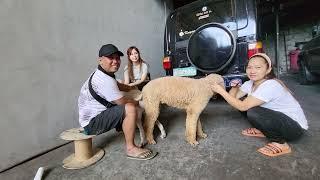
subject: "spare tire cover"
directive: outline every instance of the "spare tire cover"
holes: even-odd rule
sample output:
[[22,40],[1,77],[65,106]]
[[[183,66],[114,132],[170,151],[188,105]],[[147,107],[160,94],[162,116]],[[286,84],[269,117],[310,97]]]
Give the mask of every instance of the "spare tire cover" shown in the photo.
[[209,23],[198,28],[191,36],[188,43],[187,54],[190,62],[198,69],[205,72],[217,72],[221,70],[227,66],[230,62],[235,54],[236,46],[236,42],[234,37],[231,31],[223,26],[222,24],[216,23]]

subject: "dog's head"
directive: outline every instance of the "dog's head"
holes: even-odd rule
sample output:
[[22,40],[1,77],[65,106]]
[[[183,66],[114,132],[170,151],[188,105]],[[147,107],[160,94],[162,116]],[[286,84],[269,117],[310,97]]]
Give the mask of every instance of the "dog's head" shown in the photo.
[[210,74],[204,78],[207,82],[209,85],[215,83],[219,84],[223,87],[225,88],[225,85],[224,80],[222,76],[218,74],[213,74],[215,73],[211,74]]

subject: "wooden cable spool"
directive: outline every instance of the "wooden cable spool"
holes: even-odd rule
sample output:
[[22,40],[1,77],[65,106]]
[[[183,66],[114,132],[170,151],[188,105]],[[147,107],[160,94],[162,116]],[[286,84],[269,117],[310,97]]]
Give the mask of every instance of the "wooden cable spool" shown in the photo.
[[97,162],[103,157],[105,153],[103,149],[95,148],[92,147],[92,138],[96,135],[85,135],[83,132],[83,128],[75,128],[64,131],[60,134],[60,138],[66,140],[74,141],[74,148],[75,153],[70,155],[66,158],[64,159],[63,163],[63,167],[67,169],[79,169],[87,167]]

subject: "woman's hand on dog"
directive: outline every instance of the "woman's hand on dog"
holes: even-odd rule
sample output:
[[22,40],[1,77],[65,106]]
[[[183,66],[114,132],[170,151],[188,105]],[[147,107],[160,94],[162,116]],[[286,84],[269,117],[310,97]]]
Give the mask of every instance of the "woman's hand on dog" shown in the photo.
[[231,82],[230,85],[232,88],[239,88],[241,85],[241,83],[239,82]]

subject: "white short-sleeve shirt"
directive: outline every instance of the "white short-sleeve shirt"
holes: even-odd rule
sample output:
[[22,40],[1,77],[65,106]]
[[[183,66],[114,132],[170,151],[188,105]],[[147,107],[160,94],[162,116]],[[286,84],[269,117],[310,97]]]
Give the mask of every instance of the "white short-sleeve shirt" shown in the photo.
[[[148,68],[147,64],[143,63],[141,65],[141,72],[140,70],[140,66],[137,66],[133,65],[133,71],[134,81],[140,80],[143,74],[147,74],[148,72]],[[128,66],[125,66],[124,71],[126,73],[128,73]]]
[[[106,107],[93,98],[93,97],[90,93],[88,85],[89,77],[85,82],[82,87],[80,91],[80,95],[78,99],[79,117],[79,122],[82,127],[84,127],[88,125],[91,119],[98,115],[99,114],[103,111],[106,110]],[[118,88],[116,80],[98,69],[97,69],[94,74],[91,81],[93,90],[101,97],[105,99],[110,102],[119,99],[123,97],[123,93]]]
[[280,84],[277,80],[272,79],[264,81],[262,84],[261,83],[258,87],[253,93],[252,91],[253,81],[250,80],[245,82],[240,88],[240,90],[252,96],[265,102],[261,105],[259,106],[283,113],[294,120],[304,129],[308,129],[308,124],[304,113],[300,105],[297,101],[287,89]]

